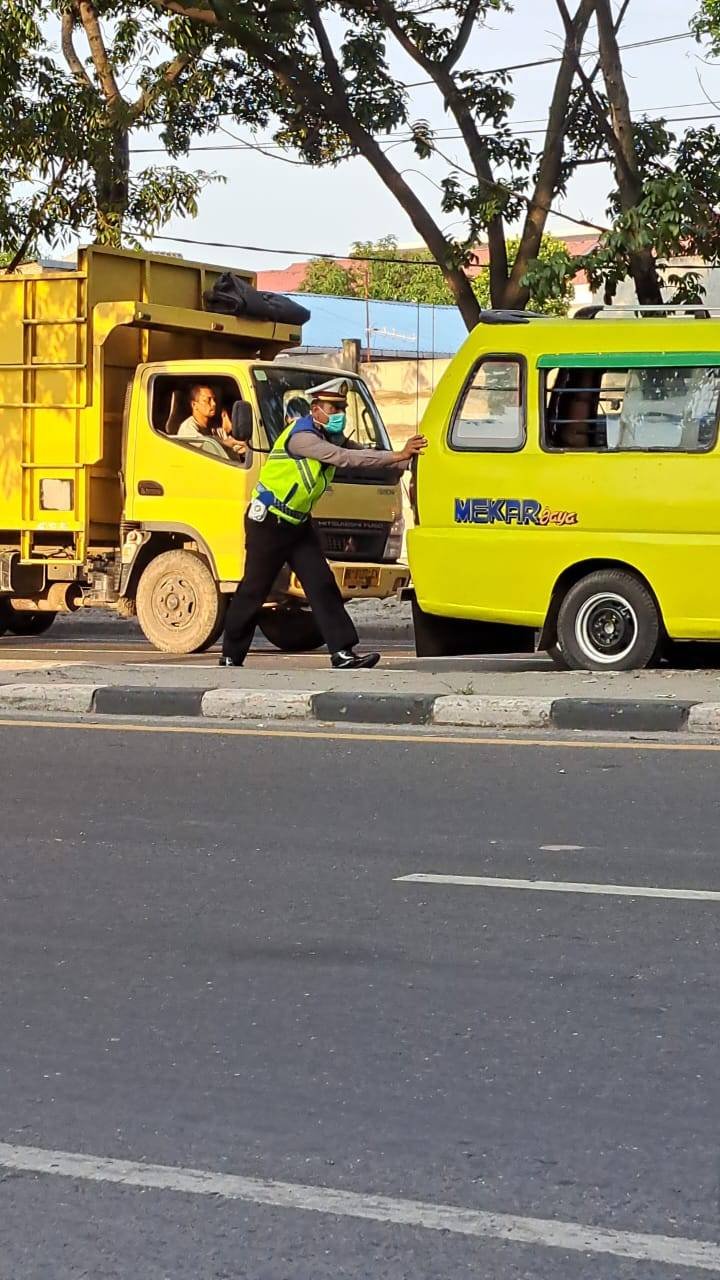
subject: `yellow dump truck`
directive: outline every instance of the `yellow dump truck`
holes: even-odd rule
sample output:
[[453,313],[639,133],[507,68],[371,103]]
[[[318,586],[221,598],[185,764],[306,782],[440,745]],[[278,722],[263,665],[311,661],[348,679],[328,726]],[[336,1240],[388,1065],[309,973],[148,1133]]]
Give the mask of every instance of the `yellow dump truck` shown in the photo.
[[[209,648],[221,632],[226,601],[242,575],[244,555],[242,514],[267,451],[289,417],[301,411],[310,388],[332,376],[327,367],[286,355],[302,341],[299,327],[206,310],[203,299],[225,269],[163,256],[93,247],[79,251],[77,266],[0,275],[0,629],[26,635],[45,631],[58,612],[96,606],[137,617],[146,636],[157,648],[182,654]],[[400,561],[403,534],[401,491],[391,472],[338,474],[316,513],[328,560],[346,599],[390,596],[408,583],[408,570]],[[220,413],[230,415],[237,400],[249,405],[252,446],[243,457],[208,453],[181,429],[191,416],[190,401],[199,386],[211,389]],[[296,579],[285,571],[260,622],[263,632],[278,647],[289,650],[317,647],[321,641]],[[367,447],[390,449],[388,437],[368,388],[360,377],[348,374],[351,389],[348,407],[349,432]],[[253,273],[234,272],[253,285]]]

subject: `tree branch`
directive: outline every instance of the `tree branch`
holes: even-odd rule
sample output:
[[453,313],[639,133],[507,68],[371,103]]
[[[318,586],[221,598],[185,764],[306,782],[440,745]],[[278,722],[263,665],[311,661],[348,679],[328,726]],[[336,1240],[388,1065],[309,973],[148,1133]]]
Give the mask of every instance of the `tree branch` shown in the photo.
[[183,4],[181,0],[149,0],[159,12],[168,13],[183,17],[192,22],[202,23],[211,26],[219,26],[217,15],[212,8],[192,8]]
[[526,305],[530,291],[522,283],[531,261],[538,257],[552,200],[556,192],[562,168],[565,138],[568,126],[568,105],[581,49],[594,7],[594,0],[582,0],[573,19],[568,13],[565,43],[549,110],[547,130],[535,181],[534,191],[530,199],[512,272],[510,276],[508,305],[515,307]]
[[[427,57],[409,36],[398,19],[395,7],[389,0],[374,0],[369,6],[377,12],[406,53],[429,75],[442,95],[446,106],[456,120],[480,185],[486,186],[489,193],[498,194],[501,189],[495,181],[492,167],[485,144],[465,95],[456,83],[451,70],[455,57],[448,63],[447,58],[438,63]],[[489,220],[487,228],[490,260],[489,271],[491,300],[494,306],[502,307],[508,276],[508,261],[504,223],[501,213]],[[463,39],[463,48],[471,33],[472,26],[477,15],[478,5],[471,0],[458,35],[458,40]],[[361,0],[361,6],[368,9],[368,0]],[[470,24],[463,30],[466,20]]]
[[[612,137],[621,207],[625,213],[637,208],[643,197],[644,185],[639,165],[629,101],[623,73],[622,63],[612,16],[609,0],[594,0],[599,40],[600,60],[611,113],[610,133]],[[653,252],[646,245],[629,249],[629,260],[638,300],[650,304],[662,303],[662,289]]]
[[28,216],[30,224],[26,234],[5,270],[9,272],[14,272],[22,262],[38,231],[38,222],[53,197],[62,183],[70,166],[70,160],[66,158],[62,162],[56,174],[49,185],[41,202],[37,208],[31,209]]
[[[627,180],[632,180],[632,172],[627,163],[627,159],[624,153],[618,137],[606,117],[605,112],[593,86],[592,81],[585,71],[578,51],[573,45],[572,50],[574,57],[576,71],[585,91],[587,99],[595,117],[603,137],[612,150],[618,165],[623,171]],[[571,42],[572,34],[572,23],[565,0],[556,0],[556,4],[565,25],[567,40]]]
[[163,90],[170,88],[176,83],[182,73],[190,64],[192,60],[189,54],[180,54],[172,62],[168,64],[159,81],[142,91],[130,108],[130,119],[134,122],[149,109]]
[[345,82],[315,0],[302,0],[318,44],[333,97],[335,119],[359,152],[367,159],[381,179],[403,208],[443,271],[444,276],[468,328],[472,328],[479,321],[480,309],[467,276],[453,260],[451,245],[424,205],[388,158],[371,133],[357,121],[348,103]]
[[77,17],[75,10],[67,9],[62,13],[61,28],[61,48],[69,69],[77,81],[84,87],[94,91],[95,87],[74,46],[73,34]]
[[108,54],[97,13],[93,0],[78,0],[78,13],[86,35],[98,80],[107,106],[112,108],[124,103]]
[[442,62],[443,69],[450,72],[464,52],[473,30],[479,12],[480,0],[469,0],[468,6],[464,14],[456,37],[450,49]]

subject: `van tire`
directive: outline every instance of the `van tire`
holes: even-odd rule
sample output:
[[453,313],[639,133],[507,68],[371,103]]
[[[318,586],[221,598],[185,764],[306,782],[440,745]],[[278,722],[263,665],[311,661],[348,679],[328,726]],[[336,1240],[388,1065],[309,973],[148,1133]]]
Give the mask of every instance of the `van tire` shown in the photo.
[[265,638],[277,648],[284,652],[295,653],[317,650],[323,643],[323,636],[311,612],[307,609],[278,607],[262,611],[258,624]]
[[200,652],[217,638],[223,617],[223,597],[205,560],[195,553],[184,550],[172,550],[160,554],[145,567],[139,581],[136,600],[138,621],[143,632],[152,645],[160,651],[182,654]]
[[556,670],[565,672],[571,669],[570,664],[559,644],[556,640],[547,650],[547,654]]
[[644,668],[648,666],[657,650],[661,634],[661,622],[656,603],[644,583],[632,573],[620,570],[599,570],[586,576],[569,589],[560,607],[557,624],[558,644],[571,669],[621,671]]

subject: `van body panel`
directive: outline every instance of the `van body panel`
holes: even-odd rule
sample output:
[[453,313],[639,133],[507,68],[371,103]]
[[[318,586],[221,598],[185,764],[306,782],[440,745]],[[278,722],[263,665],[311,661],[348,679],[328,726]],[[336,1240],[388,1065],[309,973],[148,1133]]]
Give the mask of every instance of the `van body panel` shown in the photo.
[[[549,448],[542,423],[551,394],[550,379],[564,370],[569,381],[577,369],[625,370],[670,371],[716,370],[720,363],[720,320],[656,319],[533,320],[528,323],[477,326],[446,371],[424,416],[422,427],[430,446],[418,464],[416,486],[418,525],[408,533],[409,560],[418,601],[423,610],[436,615],[543,627],[557,583],[603,564],[627,566],[645,579],[659,604],[667,634],[676,639],[720,638],[720,457],[716,405],[707,444],[693,452],[661,448]],[[522,439],[513,448],[457,448],[450,440],[458,404],[478,362],[517,360],[522,367]],[[612,412],[603,414],[605,431],[616,430]],[[612,387],[599,401],[612,409]],[[492,417],[480,404],[478,421]]]

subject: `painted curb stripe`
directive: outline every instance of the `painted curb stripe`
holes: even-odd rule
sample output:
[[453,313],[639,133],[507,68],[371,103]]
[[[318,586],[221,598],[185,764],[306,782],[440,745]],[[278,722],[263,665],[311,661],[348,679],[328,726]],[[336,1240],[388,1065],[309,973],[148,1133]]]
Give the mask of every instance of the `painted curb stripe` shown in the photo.
[[[295,689],[237,689],[239,719],[273,715],[287,699],[288,713],[297,719],[375,724],[439,724],[445,727],[477,728],[483,702],[487,702],[487,725],[497,729],[518,729],[527,715],[529,728],[534,727],[533,715],[542,699],[470,695],[401,694],[338,690],[307,692],[308,708],[303,715]],[[720,703],[678,700],[580,699],[567,697],[550,700],[549,728],[625,733],[720,732]],[[57,713],[78,712],[79,690],[84,692],[92,711],[101,715],[202,717],[204,696],[220,691],[232,700],[233,689],[110,685],[73,684],[65,706],[58,686],[51,684],[22,684],[22,701],[19,686],[8,682],[0,685],[0,709],[13,710],[13,689],[18,688],[18,709],[28,709],[32,700],[33,709]],[[452,701],[457,714],[448,716],[448,702]],[[252,717],[247,713],[253,702],[259,707]],[[262,708],[263,695],[268,697],[267,711]],[[503,704],[508,706],[506,721],[501,713]],[[434,717],[437,703],[443,717]]]

